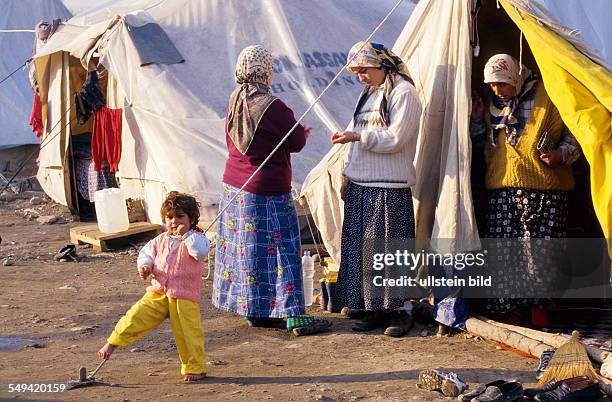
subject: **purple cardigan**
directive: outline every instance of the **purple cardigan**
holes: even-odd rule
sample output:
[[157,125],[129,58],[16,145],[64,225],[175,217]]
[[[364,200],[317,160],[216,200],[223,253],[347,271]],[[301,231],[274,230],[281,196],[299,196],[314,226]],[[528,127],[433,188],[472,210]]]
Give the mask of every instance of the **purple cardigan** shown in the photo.
[[[223,178],[223,182],[234,187],[240,188],[286,134],[296,122],[293,112],[278,98],[268,108],[261,119],[252,142],[246,154],[242,156],[227,133],[227,118],[226,122],[226,141],[229,154]],[[290,153],[298,152],[305,146],[306,140],[303,125],[298,125],[285,142],[246,187],[246,191],[255,194],[269,196],[281,195],[291,191],[291,181],[292,173]]]

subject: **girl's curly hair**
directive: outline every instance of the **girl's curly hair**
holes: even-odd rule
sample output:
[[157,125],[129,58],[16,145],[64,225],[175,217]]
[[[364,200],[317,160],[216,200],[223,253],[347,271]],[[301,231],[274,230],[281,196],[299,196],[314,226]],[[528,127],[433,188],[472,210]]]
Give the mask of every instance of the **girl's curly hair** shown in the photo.
[[180,211],[188,215],[191,225],[190,229],[202,232],[202,230],[197,226],[200,216],[199,208],[201,204],[196,199],[196,198],[188,194],[182,193],[175,191],[171,191],[167,196],[161,207],[160,211],[162,219],[165,221],[166,216],[171,212],[175,214]]

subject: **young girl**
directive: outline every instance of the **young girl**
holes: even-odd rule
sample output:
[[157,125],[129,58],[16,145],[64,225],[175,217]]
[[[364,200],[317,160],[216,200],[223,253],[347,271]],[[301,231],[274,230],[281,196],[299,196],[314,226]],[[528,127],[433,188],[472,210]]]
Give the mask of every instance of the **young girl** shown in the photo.
[[206,375],[204,345],[204,333],[201,325],[200,306],[201,275],[205,258],[210,250],[210,242],[197,226],[199,218],[198,202],[192,196],[174,191],[169,193],[161,208],[161,215],[168,230],[150,241],[140,252],[137,262],[139,277],[144,280],[152,275],[152,281],[145,294],[119,321],[106,343],[98,352],[98,356],[103,359],[109,359],[116,346],[125,348],[145,335],[169,317],[181,363],[181,373],[184,377],[184,381],[195,381],[203,379]]

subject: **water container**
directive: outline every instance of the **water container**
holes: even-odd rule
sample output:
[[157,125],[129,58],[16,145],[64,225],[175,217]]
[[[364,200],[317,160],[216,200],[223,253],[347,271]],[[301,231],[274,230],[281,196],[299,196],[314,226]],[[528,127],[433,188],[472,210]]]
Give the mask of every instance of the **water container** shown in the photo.
[[112,233],[124,231],[129,228],[129,222],[127,208],[125,200],[120,189],[116,188],[109,188],[101,190],[95,192],[94,198],[96,214],[99,228],[101,232],[108,233]]
[[310,254],[310,251],[305,251],[302,260],[303,286],[303,290],[305,306],[311,306],[313,302],[313,293],[314,263],[313,258]]

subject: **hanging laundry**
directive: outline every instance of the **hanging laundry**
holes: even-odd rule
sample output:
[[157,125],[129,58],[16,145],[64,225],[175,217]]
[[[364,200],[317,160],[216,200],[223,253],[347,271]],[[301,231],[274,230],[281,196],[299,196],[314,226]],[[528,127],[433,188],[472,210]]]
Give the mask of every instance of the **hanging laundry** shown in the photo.
[[122,109],[111,109],[104,106],[94,112],[94,116],[92,134],[92,158],[94,162],[94,167],[97,172],[101,171],[104,161],[108,164],[111,172],[117,172],[121,155],[122,111]]
[[89,72],[86,80],[81,90],[75,93],[75,107],[78,124],[81,125],[88,121],[91,116],[92,112],[97,111],[105,105],[105,99],[99,84],[97,72],[94,70]]
[[40,96],[35,92],[32,108],[31,114],[29,119],[29,123],[31,127],[33,132],[36,133],[37,137],[41,138],[43,133],[42,112],[42,106]]

